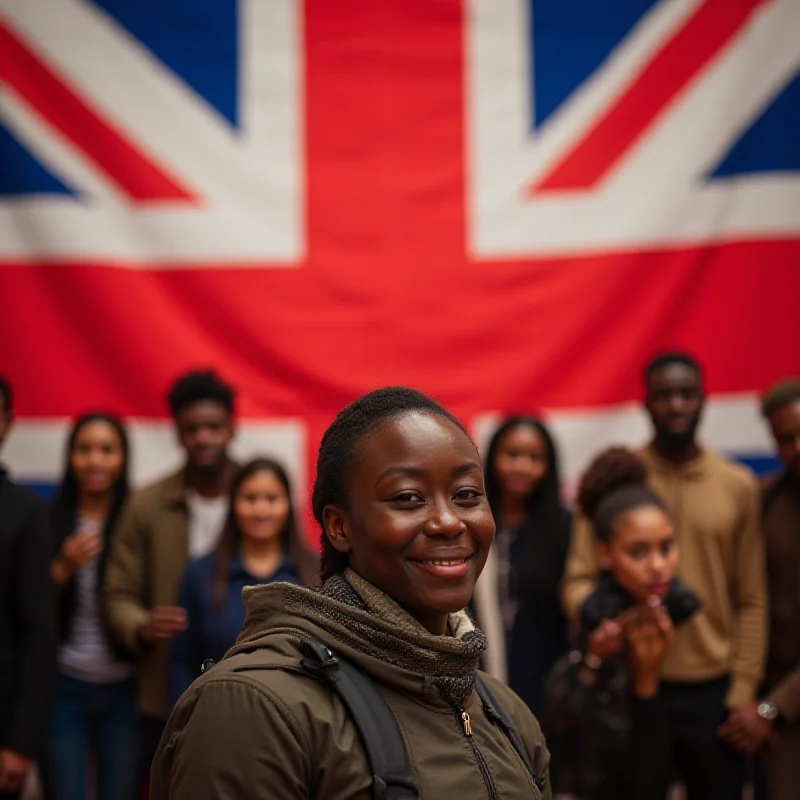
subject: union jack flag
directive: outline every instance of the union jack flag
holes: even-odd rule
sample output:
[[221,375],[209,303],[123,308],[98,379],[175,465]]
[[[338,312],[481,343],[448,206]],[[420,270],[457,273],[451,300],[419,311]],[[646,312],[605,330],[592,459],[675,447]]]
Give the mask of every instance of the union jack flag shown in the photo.
[[29,480],[50,481],[58,468],[66,418],[89,407],[106,406],[132,418],[139,480],[175,463],[161,394],[171,377],[189,366],[213,364],[241,390],[242,447],[283,454],[302,485],[321,430],[341,405],[378,384],[408,383],[433,393],[483,434],[503,410],[546,410],[561,439],[571,477],[601,441],[642,439],[647,425],[635,412],[639,365],[658,347],[687,347],[706,363],[712,396],[704,434],[711,443],[742,455],[765,455],[770,441],[755,412],[754,394],[777,377],[800,370],[800,4],[795,0],[435,0],[426,2],[326,0],[6,0],[0,23],[3,127],[0,131],[0,331],[0,368],[18,388],[20,423],[4,455]]

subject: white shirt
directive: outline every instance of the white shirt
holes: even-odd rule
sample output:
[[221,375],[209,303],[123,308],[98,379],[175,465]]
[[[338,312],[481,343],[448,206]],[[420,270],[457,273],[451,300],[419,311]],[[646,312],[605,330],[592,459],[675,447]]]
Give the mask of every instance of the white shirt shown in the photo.
[[[97,588],[99,563],[96,558],[76,573],[76,601],[68,636],[59,649],[58,660],[59,672],[75,679],[93,683],[108,683],[123,680],[135,674],[135,664],[118,659],[111,648],[101,622]],[[77,530],[102,533],[102,522],[78,519]]]
[[189,555],[191,559],[201,557],[211,552],[219,541],[227,512],[228,501],[226,496],[215,498],[205,498],[193,491],[188,491],[186,495],[189,515]]

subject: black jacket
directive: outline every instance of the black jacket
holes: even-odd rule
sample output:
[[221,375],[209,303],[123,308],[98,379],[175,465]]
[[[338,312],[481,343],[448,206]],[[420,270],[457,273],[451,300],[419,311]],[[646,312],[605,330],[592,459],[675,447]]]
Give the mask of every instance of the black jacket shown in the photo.
[[34,758],[39,756],[48,728],[55,681],[57,636],[55,594],[50,575],[51,543],[45,505],[39,498],[9,480],[5,472],[0,469],[0,748],[7,748]]

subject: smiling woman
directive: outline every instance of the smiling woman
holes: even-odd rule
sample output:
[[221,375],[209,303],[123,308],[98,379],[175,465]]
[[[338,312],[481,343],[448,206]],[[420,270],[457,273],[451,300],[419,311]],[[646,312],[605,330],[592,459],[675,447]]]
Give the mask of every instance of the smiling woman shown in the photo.
[[[481,460],[463,426],[441,406],[413,389],[387,388],[367,394],[343,410],[325,433],[320,446],[312,505],[321,530],[323,587],[318,591],[280,583],[246,589],[247,620],[236,647],[181,698],[171,717],[153,766],[151,791],[154,800],[189,798],[369,798],[378,797],[549,798],[548,756],[537,722],[522,701],[502,684],[476,672],[486,639],[464,611],[491,546],[495,526],[486,497]],[[321,642],[328,658],[355,666],[369,686],[375,686],[391,712],[383,724],[399,729],[414,778],[397,794],[381,794],[369,760],[376,743],[362,740],[355,721],[329,687],[309,672],[308,649]]]

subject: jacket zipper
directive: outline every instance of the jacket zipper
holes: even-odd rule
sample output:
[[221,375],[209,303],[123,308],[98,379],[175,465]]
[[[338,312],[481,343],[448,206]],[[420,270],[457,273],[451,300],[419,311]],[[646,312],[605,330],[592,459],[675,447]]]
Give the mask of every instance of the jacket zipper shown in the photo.
[[483,779],[487,794],[490,800],[499,800],[499,794],[484,757],[473,737],[471,722],[469,715],[464,709],[456,707],[455,712],[459,727],[469,743]]

